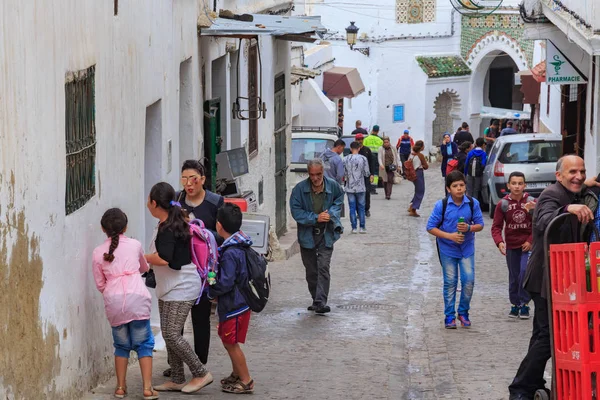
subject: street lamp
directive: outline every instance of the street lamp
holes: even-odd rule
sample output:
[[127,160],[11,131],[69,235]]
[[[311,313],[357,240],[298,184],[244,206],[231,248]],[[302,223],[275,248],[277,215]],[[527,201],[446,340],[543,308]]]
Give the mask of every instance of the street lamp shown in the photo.
[[356,26],[354,21],[351,21],[349,26],[345,29],[347,34],[346,35],[347,42],[351,49],[353,49],[353,47],[356,43],[357,39],[357,35],[359,30],[360,29]]
[[356,45],[358,34],[359,28],[356,26],[354,21],[351,21],[349,27],[345,28],[346,32],[346,39],[349,46],[351,50],[358,51],[362,54],[368,56],[370,55],[370,51],[369,47],[359,48],[354,48],[355,43]]

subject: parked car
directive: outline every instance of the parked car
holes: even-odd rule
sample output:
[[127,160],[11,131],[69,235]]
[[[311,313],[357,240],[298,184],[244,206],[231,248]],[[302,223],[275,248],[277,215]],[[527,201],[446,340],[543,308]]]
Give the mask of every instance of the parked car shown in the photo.
[[346,146],[345,146],[343,154],[344,157],[352,153],[350,147],[351,143],[355,141],[355,135],[343,135],[340,139],[344,141]]
[[307,162],[320,156],[326,149],[332,148],[336,140],[338,140],[337,131],[337,127],[306,127],[293,127],[292,130],[291,156],[290,169],[291,176],[290,183],[292,187],[308,177]]
[[483,181],[484,197],[487,201],[489,206],[489,216],[493,218],[496,205],[508,192],[506,185],[511,173],[517,171],[524,173],[526,180],[526,191],[537,198],[545,188],[556,181],[555,171],[557,162],[562,154],[562,138],[561,134],[541,133],[534,134],[518,134],[499,137],[495,142],[490,152],[487,164],[484,170]]

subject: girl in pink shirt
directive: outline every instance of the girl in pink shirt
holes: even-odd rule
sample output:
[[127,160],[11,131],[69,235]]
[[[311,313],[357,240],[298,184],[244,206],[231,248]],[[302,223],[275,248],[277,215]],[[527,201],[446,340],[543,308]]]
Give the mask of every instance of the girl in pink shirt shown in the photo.
[[158,399],[158,392],[153,389],[151,380],[152,376],[152,358],[154,346],[154,338],[150,325],[151,297],[141,277],[141,273],[148,271],[149,267],[145,259],[141,243],[124,235],[127,228],[127,217],[120,209],[115,208],[107,210],[101,220],[101,226],[108,239],[93,251],[93,274],[97,288],[103,294],[106,314],[112,329],[115,351],[115,367],[117,379],[117,386],[114,394],[116,398],[124,398],[127,394],[126,377],[129,355],[132,350],[137,352],[143,380],[143,398],[147,400]]

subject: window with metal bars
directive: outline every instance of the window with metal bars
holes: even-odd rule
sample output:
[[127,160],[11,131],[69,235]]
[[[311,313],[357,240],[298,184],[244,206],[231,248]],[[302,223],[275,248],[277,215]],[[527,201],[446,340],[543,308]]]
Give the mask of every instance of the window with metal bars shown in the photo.
[[66,164],[66,183],[65,206],[66,214],[69,215],[84,206],[95,194],[95,167],[96,145],[95,110],[95,65],[84,70],[67,73],[65,85],[65,99],[66,103],[65,116]]

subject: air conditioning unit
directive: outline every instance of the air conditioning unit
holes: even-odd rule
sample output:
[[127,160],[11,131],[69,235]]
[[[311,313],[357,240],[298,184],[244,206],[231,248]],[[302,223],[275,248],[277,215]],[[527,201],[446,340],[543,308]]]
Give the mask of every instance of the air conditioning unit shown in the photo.
[[241,230],[251,238],[253,242],[253,249],[260,254],[267,254],[269,246],[269,239],[270,217],[265,215],[243,213],[243,220]]

